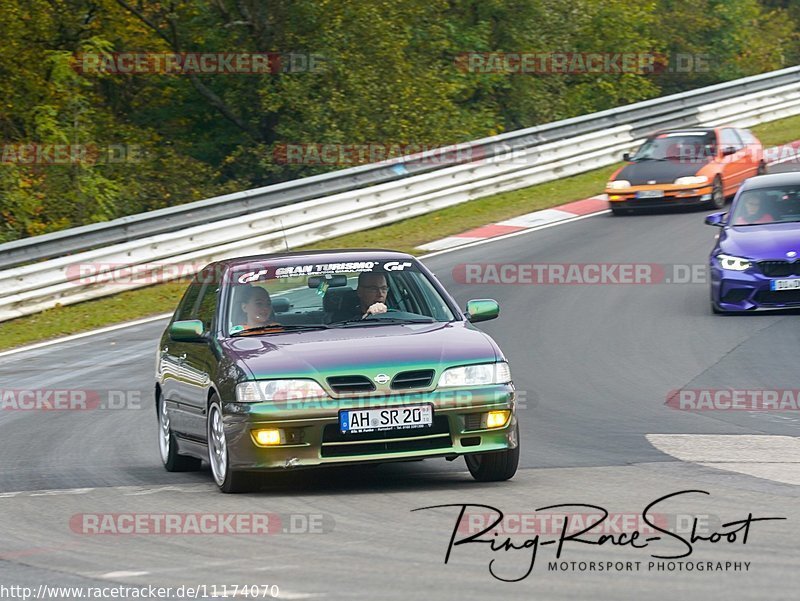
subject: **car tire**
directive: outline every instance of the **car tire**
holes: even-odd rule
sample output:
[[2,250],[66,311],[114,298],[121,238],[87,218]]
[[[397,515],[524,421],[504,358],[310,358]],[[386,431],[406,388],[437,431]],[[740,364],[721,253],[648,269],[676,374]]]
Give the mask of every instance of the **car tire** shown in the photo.
[[158,403],[159,439],[159,449],[162,461],[166,470],[170,472],[177,472],[196,471],[201,468],[201,460],[196,458],[178,454],[177,449],[177,445],[174,434],[171,430],[169,416],[163,396],[160,392],[156,403]]
[[712,195],[711,202],[714,207],[720,209],[724,208],[726,200],[724,193],[724,188],[722,180],[718,174],[713,180],[712,189]]
[[711,312],[716,315],[720,315],[725,313],[725,311],[721,310],[716,304],[713,300],[710,303]]
[[615,216],[619,216],[623,215],[627,213],[628,212],[624,209],[617,208],[612,206],[613,207],[610,207],[612,215]]
[[515,428],[515,436],[517,443],[515,448],[497,452],[470,454],[465,455],[465,461],[472,477],[477,481],[483,482],[504,481],[513,477],[518,469],[520,450],[519,428],[518,424]]
[[247,492],[254,489],[256,482],[252,475],[246,472],[233,470],[230,465],[227,443],[223,425],[221,404],[217,395],[212,395],[207,416],[207,443],[212,476],[219,489],[224,493],[236,493]]

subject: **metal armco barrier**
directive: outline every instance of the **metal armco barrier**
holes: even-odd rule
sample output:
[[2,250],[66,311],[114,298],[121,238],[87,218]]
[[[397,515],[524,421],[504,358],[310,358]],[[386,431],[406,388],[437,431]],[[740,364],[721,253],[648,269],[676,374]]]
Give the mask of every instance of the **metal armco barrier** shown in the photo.
[[398,161],[366,165],[77,228],[0,245],[0,322],[58,305],[76,303],[187,274],[187,267],[231,256],[275,252],[393,222],[493,194],[513,190],[611,165],[652,131],[667,127],[701,125],[730,125],[746,127],[800,113],[800,66],[786,69],[454,146],[472,151],[473,162],[436,164],[441,151],[406,157]]

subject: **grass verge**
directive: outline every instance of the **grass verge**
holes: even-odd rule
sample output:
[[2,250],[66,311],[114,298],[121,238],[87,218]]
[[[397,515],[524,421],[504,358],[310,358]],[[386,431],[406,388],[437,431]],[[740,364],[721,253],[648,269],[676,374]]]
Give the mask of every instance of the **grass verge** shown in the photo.
[[[413,253],[419,245],[493,222],[595,195],[601,192],[613,167],[609,167],[519,190],[483,198],[389,225],[320,242],[294,250],[334,248],[390,248]],[[171,282],[127,291],[112,296],[68,306],[58,307],[30,316],[20,318],[0,324],[0,350],[161,313],[172,311],[185,288],[185,283]],[[800,139],[800,115],[751,128],[766,146],[775,145]]]

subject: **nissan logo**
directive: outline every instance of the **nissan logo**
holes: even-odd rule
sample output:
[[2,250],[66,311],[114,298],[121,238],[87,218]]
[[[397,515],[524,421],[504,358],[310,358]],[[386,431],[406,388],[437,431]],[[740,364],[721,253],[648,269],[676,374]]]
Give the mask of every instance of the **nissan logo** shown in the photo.
[[378,384],[386,384],[390,379],[388,375],[386,374],[379,374],[375,376],[374,381]]

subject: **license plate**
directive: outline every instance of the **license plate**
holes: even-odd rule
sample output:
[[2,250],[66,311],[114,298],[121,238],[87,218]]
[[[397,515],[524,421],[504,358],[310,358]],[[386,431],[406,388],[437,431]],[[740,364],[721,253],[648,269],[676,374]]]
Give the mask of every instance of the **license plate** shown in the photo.
[[636,198],[660,198],[664,197],[664,190],[644,190],[636,192]]
[[360,432],[410,429],[431,426],[433,419],[433,410],[431,405],[409,405],[409,406],[385,408],[341,410],[339,415],[340,432]]
[[791,279],[771,280],[770,287],[772,291],[791,290],[800,289],[800,278],[795,279]]

